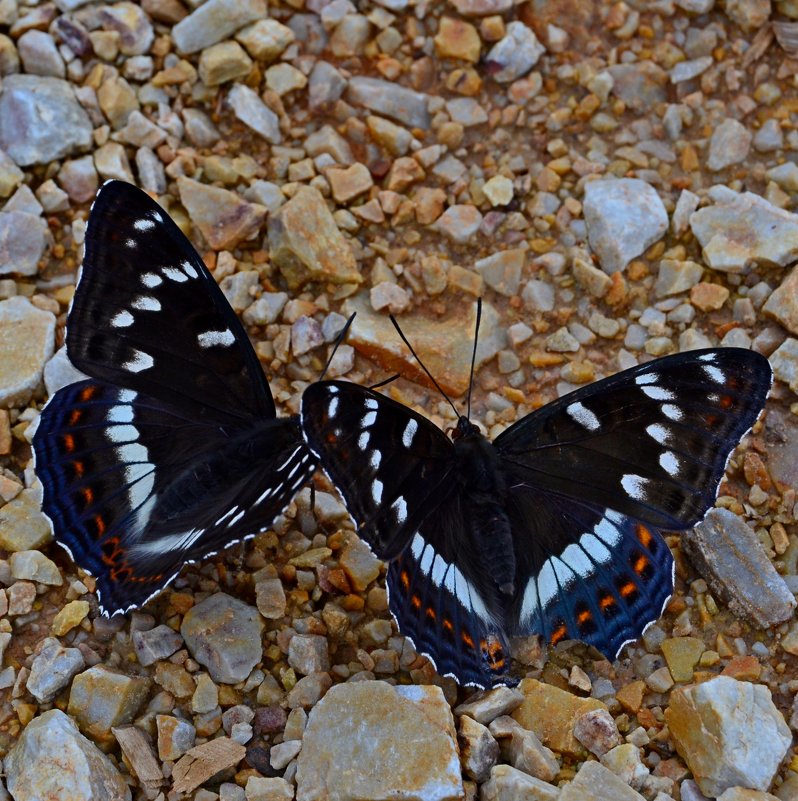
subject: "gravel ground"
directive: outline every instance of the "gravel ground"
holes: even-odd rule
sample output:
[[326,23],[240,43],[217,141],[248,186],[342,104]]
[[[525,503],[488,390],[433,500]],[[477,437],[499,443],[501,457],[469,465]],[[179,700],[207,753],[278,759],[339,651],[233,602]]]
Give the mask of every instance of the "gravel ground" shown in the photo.
[[[0,0],[0,550],[0,746],[5,776],[0,799],[181,799],[239,801],[392,799],[765,801],[798,799],[798,703],[798,624],[793,620],[798,590],[798,213],[798,5],[792,0],[446,0],[363,0],[207,0],[101,3]],[[90,204],[99,185],[109,177],[135,182],[159,200],[194,243],[248,329],[282,414],[296,413],[303,388],[318,377],[343,316],[359,312],[350,339],[337,351],[331,373],[364,384],[402,373],[385,391],[447,427],[453,414],[399,348],[386,316],[393,312],[445,390],[459,396],[467,389],[475,297],[485,301],[473,415],[492,438],[521,416],[578,386],[660,355],[717,345],[753,348],[769,358],[777,378],[764,416],[731,460],[716,507],[692,533],[667,538],[676,560],[676,590],[661,619],[612,663],[577,642],[548,649],[534,637],[514,642],[514,669],[521,685],[477,695],[443,678],[399,636],[387,610],[383,565],[359,541],[333,488],[319,475],[314,512],[305,488],[273,529],[185,571],[147,609],[109,620],[98,616],[94,584],[52,541],[31,462],[31,429],[47,396],[76,377],[61,348]]]

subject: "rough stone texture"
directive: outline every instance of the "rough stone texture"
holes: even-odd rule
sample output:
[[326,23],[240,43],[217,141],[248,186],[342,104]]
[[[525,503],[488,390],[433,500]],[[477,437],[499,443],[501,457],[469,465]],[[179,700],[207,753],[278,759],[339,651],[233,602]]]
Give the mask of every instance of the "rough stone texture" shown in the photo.
[[498,760],[499,752],[499,746],[487,727],[465,715],[461,715],[459,723],[459,740],[461,747],[460,758],[463,769],[469,777],[479,782],[487,781],[491,770]]
[[134,631],[132,637],[134,648],[140,665],[148,666],[161,659],[167,658],[183,645],[183,640],[180,634],[166,625],[161,625],[146,631]]
[[66,346],[62,346],[47,362],[44,368],[43,377],[48,396],[54,395],[57,390],[72,383],[89,378],[85,374],[75,368],[68,357]]
[[339,230],[320,192],[313,187],[303,187],[269,219],[268,230],[271,259],[292,289],[297,289],[308,281],[315,280],[330,281],[337,284],[362,282],[351,246]]
[[499,69],[492,75],[493,79],[501,83],[509,83],[516,80],[526,74],[537,62],[541,55],[545,52],[545,48],[538,40],[533,31],[522,22],[518,21],[512,21],[507,25],[505,36],[498,42],[494,46],[487,55],[487,61]]
[[472,696],[464,703],[455,708],[455,715],[467,715],[477,721],[486,725],[502,715],[506,715],[515,710],[524,702],[524,694],[516,689],[501,685],[488,691],[481,691]]
[[242,84],[235,84],[228,94],[227,101],[237,117],[249,127],[272,144],[278,144],[282,141],[282,137],[279,126],[279,118],[259,97],[252,89]]
[[748,128],[738,121],[733,119],[726,119],[716,127],[710,140],[707,164],[708,168],[713,171],[718,171],[730,166],[744,161],[749,151],[752,139],[752,134]]
[[49,162],[88,148],[91,144],[92,126],[86,113],[77,101],[72,86],[60,78],[29,75],[8,75],[3,80],[3,89],[0,93],[0,147],[20,166]]
[[368,77],[356,76],[349,81],[347,96],[350,102],[356,105],[363,106],[374,112],[383,114],[408,126],[426,129],[430,126],[430,117],[427,109],[428,95],[411,90],[389,81]]
[[169,715],[156,715],[156,720],[158,754],[161,759],[174,761],[178,759],[195,745],[196,729],[191,723]]
[[714,594],[727,603],[736,616],[745,618],[760,628],[767,628],[790,618],[796,605],[793,595],[766,555],[754,531],[742,520],[730,511],[723,509],[712,509],[701,523],[683,535],[682,546],[695,564],[700,574],[706,578]]
[[204,184],[184,176],[179,176],[178,183],[181,201],[188,212],[193,224],[196,225],[210,246],[216,250],[227,250],[258,233],[266,218],[268,211],[265,207],[242,200],[236,193],[217,187]]
[[798,259],[798,216],[775,206],[759,196],[749,192],[739,194],[726,189],[715,195],[716,203],[693,213],[690,217],[691,230],[702,246],[704,260],[713,269],[733,273],[747,272],[756,263],[785,266]]
[[515,248],[496,253],[475,262],[475,268],[482,276],[486,284],[500,294],[508,297],[518,294],[522,270],[526,260],[526,250]]
[[221,41],[246,25],[267,16],[267,0],[209,0],[175,25],[171,32],[178,50],[184,53],[193,53]]
[[0,508],[0,547],[10,551],[19,551],[40,548],[52,539],[51,526],[49,521],[41,511],[41,505],[38,494],[32,490],[25,490]]
[[262,658],[261,634],[263,627],[263,622],[256,609],[222,592],[218,592],[191,608],[185,616],[181,628],[181,633],[193,657],[207,668],[214,681],[233,684],[246,679],[252,669]]
[[798,268],[794,268],[783,282],[772,293],[763,307],[763,312],[776,320],[785,328],[794,334],[798,335]]
[[306,675],[316,672],[328,671],[330,667],[327,639],[321,635],[301,634],[294,634],[289,644],[288,657],[289,665],[300,674]]
[[640,60],[635,62],[612,65],[607,71],[613,78],[612,93],[624,102],[628,108],[641,112],[647,112],[654,104],[666,101],[666,85],[668,81],[668,74],[652,61],[648,60]]
[[16,801],[43,801],[51,799],[69,799],[73,801],[130,801],[131,793],[124,780],[111,761],[96,746],[80,733],[74,722],[60,710],[54,709],[42,714],[29,723],[4,760],[7,787]]
[[782,760],[792,744],[792,735],[780,712],[772,702],[770,690],[765,686],[741,681],[725,676],[719,676],[700,684],[677,689],[671,695],[665,718],[679,753],[685,760],[701,790],[707,796],[716,797],[729,788],[740,785],[759,790],[768,789]]
[[25,297],[13,297],[0,302],[0,407],[26,404],[41,381],[45,363],[53,355],[56,319],[52,313],[34,307]]
[[644,801],[643,797],[612,772],[599,763],[592,761],[583,763],[573,781],[564,787],[557,801],[609,801]]
[[531,776],[509,765],[499,764],[492,769],[490,778],[480,789],[480,801],[558,801],[560,794],[559,788]]
[[73,680],[69,700],[68,713],[74,718],[81,730],[100,744],[109,744],[113,739],[110,728],[131,722],[148,695],[152,680],[147,678],[129,676],[115,672],[101,665],[97,665],[77,675]]
[[41,703],[46,703],[54,699],[58,694],[84,666],[84,657],[78,648],[65,648],[56,638],[47,638],[39,653],[33,661],[26,684],[28,691]]
[[588,754],[584,747],[574,735],[574,722],[588,711],[607,708],[602,702],[593,698],[582,698],[548,684],[532,679],[523,679],[518,688],[524,695],[524,701],[520,707],[513,712],[512,717],[524,728],[534,732],[541,741],[555,752],[584,759]]
[[[461,332],[474,330],[476,307],[474,303],[467,312],[463,309],[459,326],[452,326],[450,322],[432,321],[425,316],[412,312],[402,316],[402,329],[421,359],[444,390],[456,396],[463,394],[468,388],[473,341]],[[363,298],[357,296],[347,300],[342,311],[347,315],[357,312],[357,325],[350,330],[348,341],[368,358],[377,360],[386,370],[396,372],[426,385],[430,382],[396,334],[388,318],[374,312]],[[484,302],[476,362],[477,367],[494,356],[504,346],[505,333],[497,329],[498,314],[490,304]]]
[[463,789],[451,712],[440,688],[428,686],[393,687],[383,682],[363,681],[337,685],[311,710],[305,731],[297,769],[297,801],[355,801],[366,798],[372,801],[413,801],[422,798],[426,801],[451,801],[462,798]]
[[656,190],[643,180],[625,179],[592,181],[585,186],[584,213],[590,246],[597,255],[603,270],[608,274],[622,270],[634,258],[642,253],[651,245],[659,240],[668,229],[668,214]]
[[776,379],[788,385],[793,392],[798,392],[798,339],[792,338],[788,338],[770,355],[769,360]]
[[587,712],[579,716],[574,722],[573,732],[577,740],[596,756],[600,757],[622,742],[621,737],[614,719],[606,709],[595,709]]

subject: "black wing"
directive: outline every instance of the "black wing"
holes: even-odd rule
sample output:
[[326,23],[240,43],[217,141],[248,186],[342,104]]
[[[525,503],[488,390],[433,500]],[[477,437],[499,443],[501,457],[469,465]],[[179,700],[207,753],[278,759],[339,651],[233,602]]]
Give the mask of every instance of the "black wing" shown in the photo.
[[195,419],[223,423],[233,417],[275,417],[275,408],[267,382],[242,325],[190,242],[157,203],[137,187],[121,181],[109,181],[102,187],[92,207],[86,232],[85,255],[68,319],[66,342],[69,359],[83,372],[98,380],[126,387],[178,405]]
[[140,606],[166,586],[186,562],[197,560],[268,527],[314,470],[314,460],[302,443],[296,421],[270,418],[256,423],[213,428],[188,416],[181,405],[170,405],[158,399],[90,379],[60,389],[45,406],[33,440],[37,472],[44,486],[43,509],[53,524],[56,539],[71,552],[74,561],[95,576],[102,609],[110,614]]
[[681,530],[697,524],[713,503],[730,454],[763,408],[773,378],[767,359],[751,351],[732,348],[690,352],[653,361],[582,388],[531,414],[502,433],[495,441],[509,490],[508,508],[518,562],[516,585],[520,590],[507,626],[516,633],[540,632],[555,641],[566,637],[587,640],[613,656],[624,642],[638,637],[647,624],[657,618],[672,589],[672,558],[657,529]]

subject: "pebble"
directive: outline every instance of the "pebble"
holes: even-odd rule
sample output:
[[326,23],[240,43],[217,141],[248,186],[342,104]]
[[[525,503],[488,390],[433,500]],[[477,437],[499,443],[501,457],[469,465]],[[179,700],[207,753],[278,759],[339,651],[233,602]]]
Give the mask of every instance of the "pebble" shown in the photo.
[[80,600],[74,600],[67,603],[55,616],[52,621],[51,630],[54,635],[59,637],[64,635],[80,624],[88,616],[90,609],[90,605],[88,601]]
[[559,788],[525,773],[509,765],[499,764],[492,769],[490,778],[480,789],[480,801],[560,801],[560,792]]
[[11,274],[29,276],[37,274],[39,262],[44,254],[51,239],[46,220],[38,216],[19,210],[12,210],[10,201],[4,211],[0,212],[0,242],[4,243],[0,251],[0,275]]
[[519,690],[525,696],[521,706],[513,712],[513,717],[522,727],[535,733],[542,743],[558,753],[583,759],[588,754],[574,734],[574,725],[577,719],[590,710],[607,709],[602,702],[594,698],[581,698],[557,687],[527,678],[520,681]]
[[568,784],[562,789],[558,801],[606,801],[610,799],[614,801],[643,801],[643,797],[611,771],[598,762],[588,761],[583,763],[573,781]]
[[[18,296],[0,302],[0,405],[13,406],[26,404],[41,381],[45,364],[54,352],[55,316],[50,312],[36,308],[26,298]],[[23,215],[33,220],[39,221],[29,215]]]
[[[573,733],[577,740],[596,756],[600,757],[616,746],[620,745],[622,740],[614,719],[606,709],[596,709],[584,713],[574,720]],[[639,702],[634,710],[636,712],[640,705]]]
[[493,79],[501,83],[509,83],[520,78],[530,71],[545,51],[545,47],[539,42],[534,32],[521,21],[513,21],[506,25],[506,35],[492,47],[486,58],[487,63],[495,66],[496,71],[492,73]]
[[476,27],[460,19],[445,16],[440,19],[438,32],[434,39],[435,46],[437,55],[442,58],[451,58],[463,60],[474,64],[479,60],[482,42]]
[[641,112],[647,112],[653,105],[666,101],[666,86],[668,82],[668,74],[660,67],[652,61],[644,59],[631,63],[623,63],[610,66],[607,71],[613,79],[612,94],[624,102],[628,108]]
[[553,752],[542,744],[534,732],[526,729],[516,724],[512,732],[507,752],[511,763],[516,768],[543,781],[552,782],[559,773],[560,765]]
[[26,31],[17,42],[18,51],[25,73],[60,78],[65,78],[66,70],[63,58],[59,52],[53,39],[48,33],[34,29]]
[[302,188],[274,214],[269,216],[268,235],[271,260],[280,271],[291,289],[295,290],[311,280],[325,280],[337,284],[360,283],[362,279],[351,246],[339,230],[321,194],[317,189],[308,186]]
[[62,586],[63,580],[60,571],[55,563],[38,550],[23,550],[11,554],[9,558],[10,569],[12,578],[28,580],[51,586]]
[[788,385],[793,392],[798,392],[798,339],[792,338],[788,338],[770,355],[769,360],[776,379]]
[[237,118],[271,144],[280,144],[282,140],[278,117],[260,98],[253,90],[243,84],[237,83],[228,91],[227,102]]
[[675,682],[689,682],[693,680],[693,671],[705,649],[704,641],[696,637],[674,637],[664,640],[661,645],[661,649],[666,660],[670,674]]
[[794,268],[784,280],[772,293],[762,308],[763,312],[777,321],[785,328],[792,333],[798,335],[798,269]]
[[[0,147],[19,166],[48,163],[87,149],[92,143],[92,125],[87,114],[78,102],[72,84],[55,77],[16,74],[3,77],[3,90],[0,94]],[[49,120],[59,120],[58,126],[51,125]]]
[[407,310],[411,304],[411,299],[409,293],[405,289],[390,281],[383,281],[370,290],[370,299],[371,307],[376,311],[380,311],[386,309],[392,314],[399,314]]
[[49,521],[41,511],[41,505],[38,494],[31,490],[24,490],[14,498],[0,508],[0,547],[11,552],[40,548],[52,539],[51,526]]
[[634,178],[592,181],[586,185],[583,209],[590,247],[597,255],[602,268],[608,274],[623,270],[630,261],[660,239],[668,229],[668,216],[664,206],[655,189],[644,181]]
[[114,142],[109,142],[97,149],[94,153],[94,163],[98,173],[105,180],[115,179],[130,183],[134,180],[125,149],[121,144]]
[[628,785],[637,790],[642,789],[645,780],[649,775],[649,769],[641,762],[640,749],[631,743],[624,743],[615,747],[600,757],[601,764],[610,770]]
[[282,618],[286,612],[286,598],[282,582],[279,578],[267,578],[259,581],[255,584],[256,598],[256,605],[261,615],[265,618],[271,620],[276,620]]
[[160,714],[155,717],[157,736],[158,755],[162,761],[175,761],[194,746],[196,735],[195,727],[189,722],[173,716]]
[[423,93],[411,90],[392,82],[370,77],[355,76],[348,82],[347,97],[351,103],[367,108],[375,113],[382,114],[407,126],[427,129],[430,125],[430,116],[427,108],[429,97]]
[[462,16],[473,16],[480,17],[491,16],[503,13],[512,7],[512,0],[448,0]]
[[198,228],[209,245],[215,250],[230,250],[243,241],[249,239],[258,233],[264,222],[268,213],[267,208],[243,200],[235,193],[225,189],[200,182],[185,176],[179,176],[177,183],[181,201],[186,209],[193,224]]
[[431,227],[458,244],[468,244],[478,232],[483,220],[482,214],[475,206],[462,204],[449,206]]
[[74,676],[84,668],[85,664],[83,655],[78,648],[64,647],[56,638],[46,638],[42,643],[41,649],[31,665],[30,672],[26,682],[27,690],[41,703],[48,703],[56,697],[62,689],[68,686]]
[[84,157],[66,161],[62,165],[57,175],[58,181],[73,202],[78,203],[84,203],[90,201],[96,194],[98,187],[98,178],[92,156],[84,156]]
[[702,246],[702,253],[707,264],[713,269],[733,273],[748,272],[756,262],[785,266],[794,262],[798,253],[798,215],[780,209],[758,195],[748,192],[738,194],[727,190],[717,196],[715,204],[698,210],[690,216],[691,230]]
[[235,311],[240,312],[249,308],[252,303],[252,293],[260,284],[260,274],[254,270],[244,270],[225,277],[219,285],[227,301]]
[[486,781],[489,777],[492,767],[497,763],[499,755],[499,746],[487,727],[466,715],[460,716],[458,733],[460,746],[460,760],[464,771],[471,778],[480,783]]
[[73,721],[59,709],[52,709],[38,716],[26,726],[4,760],[7,788],[16,801],[39,801],[43,799],[61,799],[68,798],[72,801],[130,801],[131,793],[124,780],[110,759],[106,756],[89,740],[81,734]]
[[744,618],[760,628],[766,628],[790,619],[796,606],[795,599],[765,553],[755,532],[739,517],[727,509],[712,509],[703,521],[682,536],[682,546],[700,573],[707,581],[715,597],[725,601],[736,616]]
[[22,181],[24,177],[24,173],[2,149],[0,149],[0,197],[8,197]]
[[175,25],[171,30],[172,38],[180,52],[185,54],[194,53],[223,40],[250,23],[261,20],[267,16],[267,7],[266,0],[209,0]]
[[[392,686],[382,682],[359,681],[336,685],[311,710],[304,735],[296,773],[297,797],[305,801],[320,801],[327,798],[367,798],[373,801],[399,801],[423,798],[427,801],[452,801],[462,798],[463,786],[451,711],[440,688],[432,686]],[[368,771],[352,770],[352,765],[371,765]]]
[[719,310],[729,298],[730,293],[729,289],[723,286],[706,282],[701,282],[692,287],[690,294],[690,300],[692,305],[705,312]]
[[516,689],[501,685],[490,690],[480,691],[472,696],[465,702],[456,707],[454,711],[456,715],[466,715],[483,724],[488,724],[500,716],[507,715],[517,709],[524,702],[524,695]]
[[134,631],[132,635],[132,641],[139,663],[144,666],[148,666],[162,659],[166,659],[182,647],[183,639],[180,634],[166,625],[161,625],[146,631]]
[[299,680],[293,688],[288,694],[287,701],[289,708],[309,708],[314,707],[330,688],[332,683],[332,680],[327,672],[310,674]]
[[321,329],[321,325],[314,318],[303,315],[292,324],[291,329],[291,343],[292,353],[296,356],[302,355],[324,344],[324,339]]
[[282,777],[264,777],[250,776],[247,780],[245,791],[246,801],[292,801],[294,798],[294,789],[292,785]]
[[547,281],[536,279],[531,279],[525,283],[521,296],[526,308],[533,311],[546,312],[554,310],[556,301],[555,287]]
[[772,702],[770,690],[766,686],[738,680],[725,676],[717,676],[700,684],[677,689],[671,694],[669,707],[665,710],[665,719],[678,751],[687,764],[702,793],[715,798],[729,788],[740,785],[759,790],[767,790],[792,743],[792,735],[782,715]]
[[366,166],[360,163],[356,163],[346,168],[330,168],[326,173],[334,199],[340,203],[348,203],[360,195],[369,191],[374,184],[371,174]]
[[288,663],[296,672],[305,675],[317,672],[324,672],[330,670],[330,661],[327,640],[324,636],[308,634],[295,634],[290,641],[288,651]]
[[180,631],[188,648],[195,660],[206,667],[215,682],[233,684],[246,680],[253,667],[262,660],[261,636],[263,624],[257,609],[223,592],[217,592],[191,608],[184,617]]
[[671,259],[661,259],[655,290],[656,297],[661,298],[682,293],[694,287],[700,280],[703,273],[703,266],[691,260],[682,261]]
[[273,18],[260,19],[238,31],[235,35],[236,40],[244,45],[250,56],[259,61],[270,63],[279,57],[287,47],[295,41],[295,34],[291,29]]
[[752,134],[746,126],[734,119],[726,119],[716,127],[710,139],[707,163],[708,168],[713,171],[718,171],[742,162],[747,157],[752,141]]
[[111,728],[130,723],[146,700],[152,683],[149,678],[124,675],[100,665],[96,665],[75,676],[73,680],[69,698],[68,711],[83,732],[100,744],[109,745],[113,740]]
[[522,271],[526,260],[526,251],[520,248],[515,248],[498,252],[476,261],[474,266],[489,287],[500,294],[509,297],[517,295],[519,291]]
[[138,4],[124,0],[113,5],[101,7],[100,16],[104,29],[119,33],[119,50],[123,55],[135,56],[147,53],[154,40],[154,30],[149,18],[145,12]]
[[25,581],[17,581],[7,588],[6,594],[7,594],[8,606],[7,615],[12,616],[25,615],[31,612],[36,595],[36,588],[33,583]]

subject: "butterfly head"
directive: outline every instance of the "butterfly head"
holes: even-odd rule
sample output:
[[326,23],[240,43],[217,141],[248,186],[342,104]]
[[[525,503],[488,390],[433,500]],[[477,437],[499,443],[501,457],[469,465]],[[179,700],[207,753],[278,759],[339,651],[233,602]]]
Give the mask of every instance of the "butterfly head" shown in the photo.
[[471,423],[467,416],[461,415],[456,426],[448,429],[447,433],[449,433],[453,441],[460,440],[467,437],[481,436],[481,433],[479,429],[475,424]]

